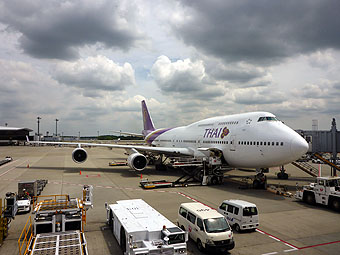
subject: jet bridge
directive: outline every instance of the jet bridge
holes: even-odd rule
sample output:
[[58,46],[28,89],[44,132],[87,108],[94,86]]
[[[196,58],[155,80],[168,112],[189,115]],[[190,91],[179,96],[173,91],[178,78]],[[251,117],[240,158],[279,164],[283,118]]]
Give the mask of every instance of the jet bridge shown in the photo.
[[[338,159],[337,158],[337,153],[340,153],[340,131],[337,131],[335,118],[332,119],[331,128],[329,131],[325,131],[297,130],[296,131],[306,139],[310,146],[309,152],[324,162],[332,167],[332,175],[336,177],[336,170],[340,171],[340,167],[337,163]],[[327,159],[320,155],[324,153],[331,153],[331,158]]]

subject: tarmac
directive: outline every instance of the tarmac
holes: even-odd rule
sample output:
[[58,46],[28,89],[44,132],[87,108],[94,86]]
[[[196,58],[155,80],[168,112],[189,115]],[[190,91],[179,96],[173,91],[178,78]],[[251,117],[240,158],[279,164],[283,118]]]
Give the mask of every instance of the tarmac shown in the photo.
[[[125,160],[124,150],[100,148],[85,148],[88,152],[88,160],[82,164],[77,164],[72,161],[71,155],[73,148],[48,146],[37,147],[27,146],[1,146],[0,151],[0,159],[10,155],[14,160],[0,167],[0,197],[4,198],[7,191],[17,192],[17,183],[24,180],[45,179],[50,180],[41,195],[68,194],[72,197],[82,197],[82,185],[89,184],[94,186],[94,207],[87,212],[87,224],[85,230],[89,254],[101,255],[105,254],[122,254],[121,250],[106,224],[106,211],[104,207],[105,202],[114,203],[118,200],[141,198],[147,202],[171,221],[176,223],[179,205],[184,202],[198,201],[216,209],[224,199],[242,199],[256,204],[259,210],[260,226],[255,232],[234,233],[235,248],[225,254],[260,254],[264,255],[281,254],[340,254],[340,214],[324,206],[311,206],[298,201],[291,197],[281,196],[267,190],[241,189],[238,181],[247,176],[253,176],[255,172],[248,170],[233,170],[225,174],[223,185],[213,186],[195,186],[147,190],[143,190],[139,184],[141,176],[150,180],[158,180],[165,179],[169,181],[174,181],[181,175],[181,171],[157,171],[151,166],[141,172],[132,171],[126,166],[112,167],[108,164],[113,160]],[[316,179],[291,165],[287,165],[286,169],[290,176],[288,180],[278,180],[275,174],[279,168],[272,168],[267,175],[269,185],[285,185],[294,195],[297,182],[300,186],[314,181]],[[12,255],[19,254],[18,239],[25,224],[30,214],[19,214],[11,223],[9,235],[0,249],[0,254]],[[188,254],[202,254],[197,248],[193,240],[188,241]],[[322,164],[322,176],[330,175],[330,168]]]

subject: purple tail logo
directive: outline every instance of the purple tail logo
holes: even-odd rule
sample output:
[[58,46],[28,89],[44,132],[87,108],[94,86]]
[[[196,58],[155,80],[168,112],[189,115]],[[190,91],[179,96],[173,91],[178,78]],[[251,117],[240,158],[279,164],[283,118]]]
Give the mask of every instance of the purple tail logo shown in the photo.
[[153,122],[147,108],[145,101],[144,100],[141,102],[142,106],[142,110],[143,122],[144,130],[142,132],[144,136],[145,136],[151,132],[155,130]]

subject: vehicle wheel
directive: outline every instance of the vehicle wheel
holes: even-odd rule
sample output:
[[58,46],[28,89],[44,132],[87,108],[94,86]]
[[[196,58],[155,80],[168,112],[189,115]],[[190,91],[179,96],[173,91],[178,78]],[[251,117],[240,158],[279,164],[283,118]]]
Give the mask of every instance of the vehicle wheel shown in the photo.
[[182,225],[180,228],[184,231],[185,231],[185,227]]
[[307,193],[306,196],[306,202],[309,204],[314,205],[315,203],[315,198],[314,194],[310,193]]
[[338,199],[334,199],[332,202],[332,208],[337,211],[340,211],[340,200]]
[[283,176],[281,172],[280,172],[278,173],[277,174],[277,178],[279,179],[283,179]]
[[200,239],[197,239],[197,247],[199,251],[204,251],[204,248]]
[[287,173],[283,173],[283,179],[287,180],[288,178],[288,174]]
[[237,224],[235,224],[235,229],[239,234],[241,231],[240,226]]

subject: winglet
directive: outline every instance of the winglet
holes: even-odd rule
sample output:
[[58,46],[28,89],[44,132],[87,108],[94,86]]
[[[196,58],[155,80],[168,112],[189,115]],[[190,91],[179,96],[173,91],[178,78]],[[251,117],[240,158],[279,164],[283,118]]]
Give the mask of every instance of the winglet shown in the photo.
[[144,128],[142,132],[144,136],[146,136],[151,132],[155,130],[155,128],[152,120],[146,105],[145,101],[144,99],[141,103],[142,107],[142,111],[143,121]]

